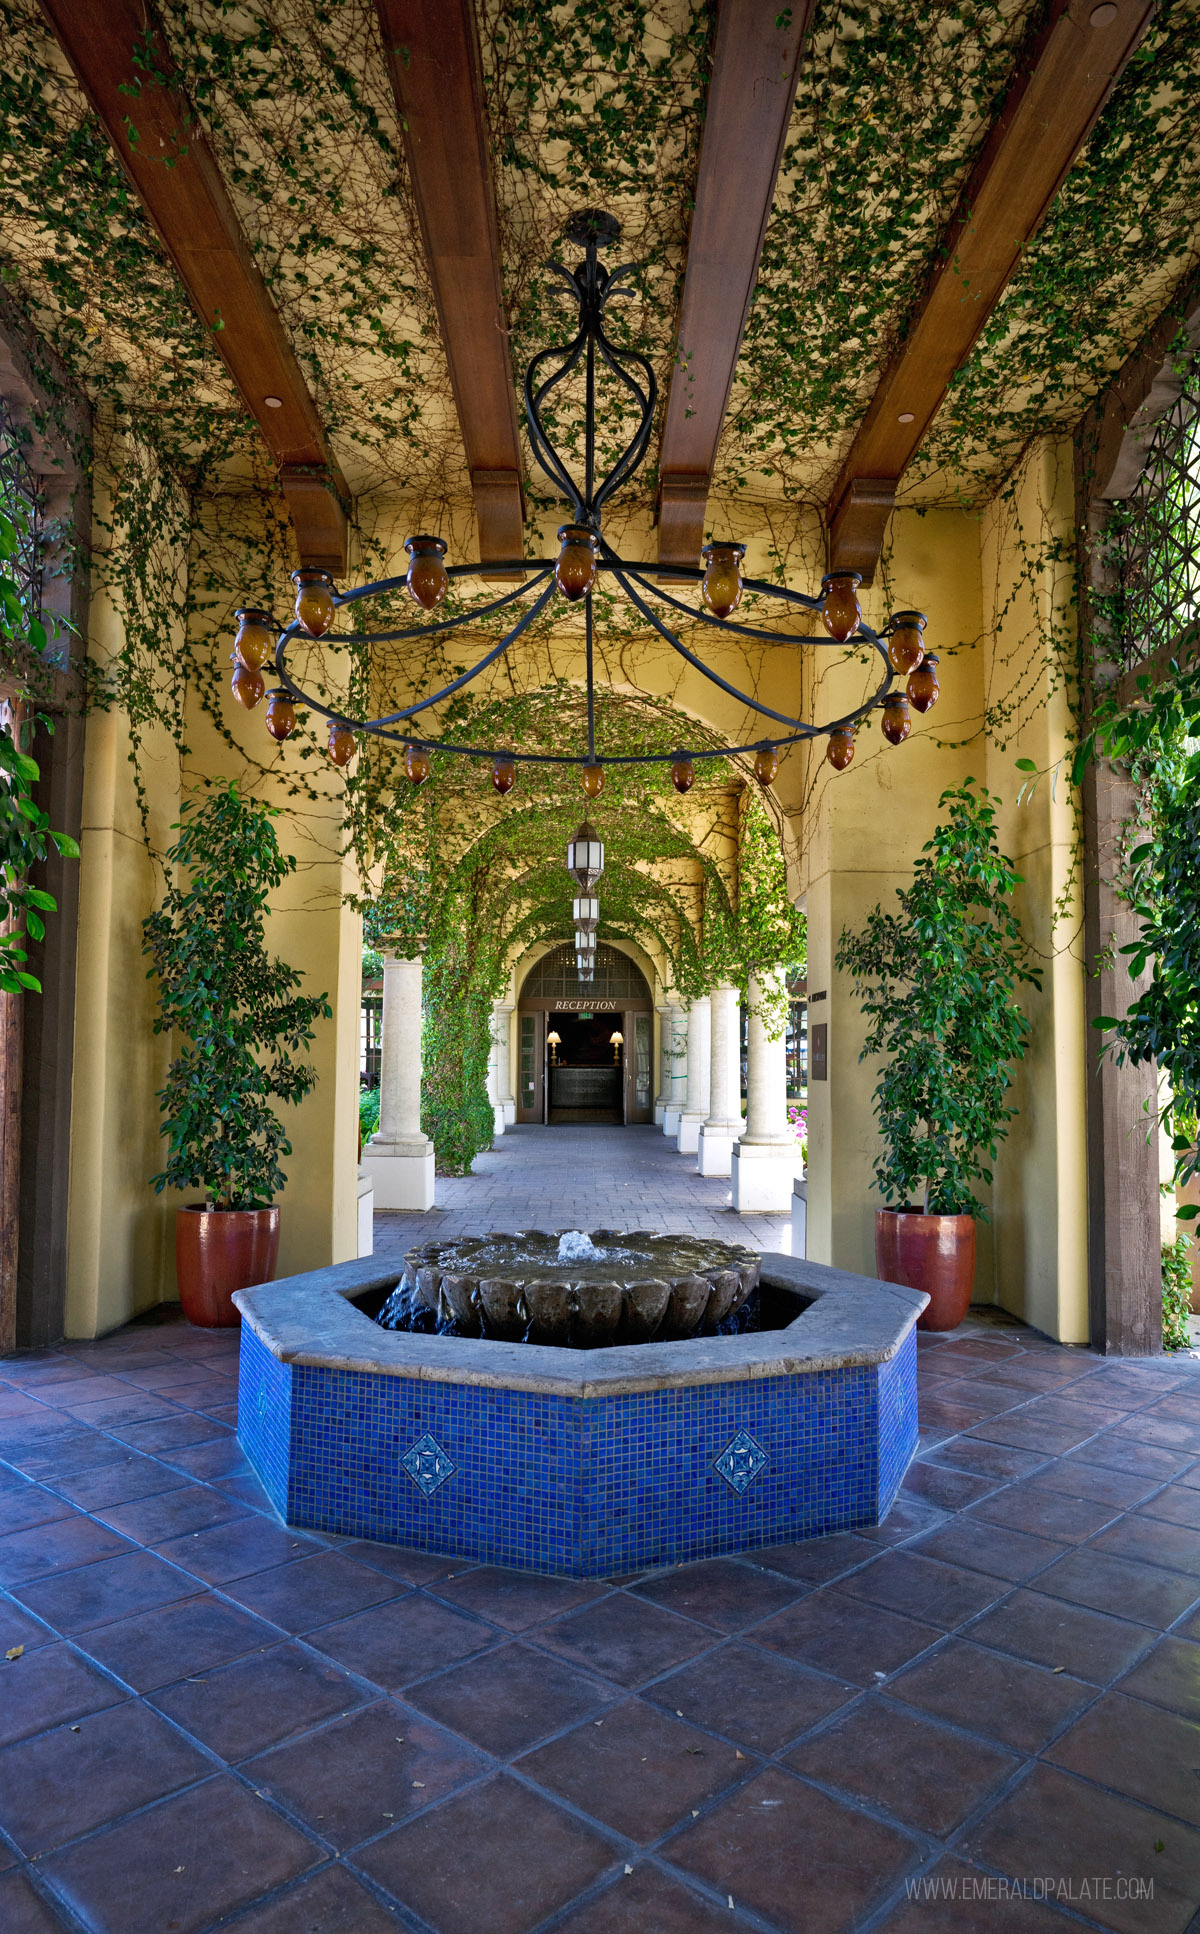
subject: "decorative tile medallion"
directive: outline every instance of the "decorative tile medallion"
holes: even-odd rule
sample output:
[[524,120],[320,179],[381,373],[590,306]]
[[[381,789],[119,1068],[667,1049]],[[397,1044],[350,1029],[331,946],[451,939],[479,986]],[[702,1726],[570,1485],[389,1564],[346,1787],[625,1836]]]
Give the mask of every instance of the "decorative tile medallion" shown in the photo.
[[403,1468],[425,1497],[429,1497],[456,1471],[456,1466],[429,1433],[425,1433],[411,1448],[401,1460]]
[[714,1468],[739,1496],[743,1495],[768,1463],[768,1458],[759,1444],[744,1429],[739,1431],[715,1461]]

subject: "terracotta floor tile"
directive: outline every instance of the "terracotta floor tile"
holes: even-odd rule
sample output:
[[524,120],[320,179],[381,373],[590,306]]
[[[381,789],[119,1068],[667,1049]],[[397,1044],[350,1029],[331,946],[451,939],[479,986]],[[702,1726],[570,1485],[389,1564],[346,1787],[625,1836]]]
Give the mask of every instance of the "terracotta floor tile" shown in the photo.
[[506,1644],[423,1682],[409,1692],[410,1703],[499,1758],[508,1758],[532,1746],[538,1740],[576,1725],[585,1716],[598,1715],[615,1702],[613,1686],[520,1644]]
[[149,1702],[226,1761],[236,1762],[363,1703],[367,1696],[347,1675],[289,1643],[263,1654],[256,1653],[208,1671],[203,1678],[194,1678],[157,1691]]
[[[19,1659],[0,1663],[0,1745],[6,1745],[61,1723],[117,1704],[128,1698],[126,1690],[114,1684],[63,1643],[28,1648]],[[11,1636],[0,1615],[0,1635]]]
[[636,1862],[632,1874],[622,1875],[595,1900],[570,1912],[556,1927],[563,1934],[726,1934],[748,1925],[735,1911],[732,1915],[724,1904],[716,1906],[656,1866],[646,1862]]
[[[879,1547],[868,1538],[852,1532],[769,1547],[758,1554],[760,1562],[770,1568],[813,1586],[831,1582],[875,1557]],[[931,1528],[922,1522],[921,1528]]]
[[382,1701],[355,1712],[295,1742],[263,1753],[242,1768],[256,1789],[278,1801],[341,1852],[445,1798],[486,1769],[486,1759],[410,1708],[392,1701]]
[[27,1857],[40,1855],[95,1828],[212,1774],[212,1761],[138,1701],[129,1701],[0,1749],[0,1824]]
[[142,1423],[132,1423],[113,1432],[121,1441],[140,1451],[156,1453],[209,1441],[226,1433],[209,1420],[186,1411],[177,1411],[173,1415]]
[[1200,1725],[1178,1714],[1128,1696],[1123,1689],[1106,1694],[1042,1755],[1050,1762],[1200,1827]]
[[1157,1492],[1137,1509],[1137,1515],[1160,1519],[1200,1531],[1200,1491],[1183,1484],[1175,1484]]
[[158,1553],[210,1584],[222,1584],[311,1555],[323,1549],[317,1542],[285,1526],[256,1517],[249,1517],[164,1543]]
[[444,1578],[431,1587],[438,1597],[455,1607],[491,1621],[514,1633],[524,1631],[604,1595],[607,1587],[587,1581],[548,1577],[487,1566],[467,1570],[460,1564],[452,1577]]
[[642,1694],[643,1699],[697,1726],[722,1734],[738,1747],[770,1755],[858,1695],[859,1688],[753,1645],[734,1642],[657,1682]]
[[295,1634],[341,1619],[406,1593],[405,1586],[376,1569],[358,1564],[339,1550],[331,1550],[226,1583],[225,1592],[258,1615]]
[[1189,1719],[1200,1722],[1200,1646],[1175,1636],[1168,1636],[1159,1641],[1135,1668],[1120,1682],[1119,1691],[1179,1713]]
[[221,1436],[214,1440],[163,1452],[163,1461],[197,1481],[208,1482],[232,1476],[252,1474],[252,1470],[232,1432],[223,1431]]
[[389,1576],[411,1586],[425,1585],[460,1569],[460,1561],[400,1546],[393,1546],[369,1540],[353,1540],[341,1547],[345,1556],[383,1571]]
[[181,1535],[198,1531],[248,1515],[246,1508],[211,1487],[184,1483],[169,1491],[96,1509],[96,1515],[115,1530],[139,1543],[152,1546]]
[[42,1866],[48,1882],[94,1934],[191,1934],[305,1870],[325,1857],[316,1844],[234,1780],[225,1775],[131,1817],[50,1858]]
[[1002,1481],[1024,1478],[1046,1467],[1046,1459],[1037,1453],[1023,1450],[1016,1447],[987,1443],[980,1439],[963,1437],[954,1439],[935,1448],[928,1456],[928,1463]]
[[955,1638],[889,1681],[888,1696],[1026,1754],[1036,1753],[1080,1708],[1095,1699],[1094,1685]]
[[1200,1869],[1200,1835],[1193,1829],[1050,1767],[1040,1766],[960,1842],[959,1852],[1009,1876],[1051,1875],[1080,1887],[1098,1877],[1109,1877],[1115,1895],[1117,1877],[1153,1881],[1152,1899],[1096,1898],[1094,1889],[1087,1911],[1119,1934],[1184,1934],[1196,1910]]
[[911,1547],[883,1553],[873,1563],[840,1582],[839,1591],[905,1615],[950,1628],[979,1613],[999,1598],[1006,1587],[1001,1580],[926,1556]]
[[1049,1456],[1058,1456],[1083,1443],[1102,1427],[1096,1423],[1057,1424],[1047,1420],[1040,1420],[1028,1411],[1021,1411],[994,1418],[974,1426],[969,1435],[981,1440],[1026,1449]]
[[629,1702],[522,1756],[516,1769],[587,1814],[635,1841],[649,1844],[750,1770],[748,1761],[738,1759],[735,1748],[639,1700]]
[[876,1545],[889,1546],[906,1541],[922,1531],[932,1529],[938,1524],[946,1521],[946,1513],[930,1503],[920,1501],[901,1492],[883,1522],[877,1526],[861,1527],[854,1535]]
[[996,1878],[951,1857],[941,1861],[918,1879],[905,1883],[912,1896],[879,1924],[881,1934],[1066,1934],[1080,1924],[1035,1898],[1018,1898],[999,1889]]
[[967,1737],[927,1717],[873,1695],[788,1753],[786,1761],[794,1770],[827,1786],[835,1786],[855,1799],[885,1809],[903,1824],[944,1838],[1018,1770],[1020,1758],[996,1745]]
[[1148,1628],[1031,1591],[1018,1590],[1004,1603],[967,1628],[965,1635],[969,1640],[1051,1668],[1062,1667],[1067,1673],[1096,1685],[1106,1685],[1148,1650],[1154,1635]]
[[71,1476],[53,1478],[54,1488],[69,1501],[85,1510],[94,1511],[116,1504],[165,1492],[181,1487],[186,1481],[179,1475],[149,1456],[134,1455],[122,1457],[119,1461]]
[[710,1646],[715,1639],[712,1630],[625,1594],[618,1594],[545,1628],[539,1636],[541,1644],[586,1668],[630,1687],[651,1679]]
[[438,1934],[525,1934],[592,1884],[622,1856],[607,1838],[509,1777],[501,1775],[435,1808],[360,1851],[355,1863]]
[[1044,1466],[1028,1483],[1031,1491],[1067,1496],[1120,1510],[1137,1504],[1157,1490],[1163,1482],[1162,1478],[1127,1472],[1084,1462],[1072,1456]]
[[1114,1427],[1112,1434],[1125,1440],[1195,1455],[1200,1449],[1200,1424],[1194,1421],[1184,1421],[1176,1417],[1159,1415],[1156,1408],[1133,1413],[1122,1423]]
[[871,1818],[772,1767],[717,1804],[702,1819],[672,1839],[662,1851],[662,1857],[713,1886],[787,1934],[849,1934],[896,1888],[905,1872],[919,1862],[920,1848],[906,1834]]
[[910,1466],[901,1486],[902,1495],[922,1500],[946,1511],[957,1511],[987,1495],[996,1488],[999,1480],[964,1470],[950,1469],[944,1464],[919,1459]]
[[[989,1527],[997,1526],[1055,1541],[1060,1545],[1081,1543],[1112,1522],[1121,1509],[1117,1506],[1019,1484],[999,1492],[972,1508],[969,1521]],[[958,1523],[969,1522],[965,1516]]]
[[[802,1595],[804,1587],[758,1565],[727,1558],[718,1558],[652,1574],[631,1588],[634,1595],[727,1633],[758,1622]],[[776,1548],[772,1547],[769,1554],[758,1554],[773,1559]],[[873,1555],[868,1547],[862,1546],[863,1555]],[[785,1552],[796,1547],[778,1547]]]
[[73,1515],[71,1506],[48,1489],[25,1479],[20,1479],[0,1491],[0,1548],[3,1537]]
[[1200,1489],[1200,1463],[1194,1463],[1182,1472],[1178,1473],[1177,1480],[1181,1485]]
[[1181,1572],[1193,1577],[1200,1577],[1200,1530],[1175,1522],[1137,1514],[1124,1517],[1093,1539],[1090,1549]]
[[1038,1577],[1038,1591],[1098,1610],[1164,1628],[1180,1617],[1200,1596],[1200,1581],[1194,1577],[1107,1553],[1095,1544],[1076,1548]]
[[842,1595],[840,1591],[825,1587],[754,1630],[754,1643],[803,1661],[832,1676],[868,1686],[909,1661],[943,1636],[938,1628]]
[[229,1934],[386,1934],[400,1926],[397,1907],[385,1905],[358,1879],[336,1864],[327,1868],[224,1924]]
[[0,1583],[10,1587],[135,1550],[130,1541],[86,1516],[73,1514],[44,1524],[0,1538]]
[[0,1925],[7,1934],[61,1934],[64,1923],[57,1913],[53,1911],[27,1878],[17,1870],[0,1875]]
[[387,1690],[396,1690],[497,1643],[495,1628],[416,1592],[315,1630],[306,1635],[308,1644]]
[[1064,1545],[1014,1529],[972,1519],[964,1514],[950,1524],[924,1537],[909,1548],[917,1554],[1015,1583],[1025,1581],[1064,1553]]
[[1193,1460],[1188,1454],[1148,1443],[1135,1441],[1121,1432],[1109,1431],[1090,1441],[1074,1454],[1081,1463],[1099,1466],[1137,1476],[1156,1477],[1160,1483],[1169,1481],[1187,1468]]
[[0,1672],[2,1674],[10,1648],[20,1647],[26,1652],[57,1641],[59,1635],[35,1618],[23,1608],[19,1607],[7,1593],[0,1591]]
[[124,1555],[87,1564],[70,1571],[15,1588],[13,1594],[33,1612],[70,1636],[194,1594],[199,1589],[195,1580],[151,1553],[135,1551]]
[[274,1647],[282,1636],[278,1629],[211,1594],[207,1593],[88,1632],[85,1642],[89,1655],[141,1694],[195,1675],[245,1654]]

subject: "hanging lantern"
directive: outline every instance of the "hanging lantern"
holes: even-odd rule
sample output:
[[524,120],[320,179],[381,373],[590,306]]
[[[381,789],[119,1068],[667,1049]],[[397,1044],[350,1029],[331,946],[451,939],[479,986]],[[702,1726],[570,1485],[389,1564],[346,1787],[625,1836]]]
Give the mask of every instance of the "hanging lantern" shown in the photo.
[[446,597],[450,580],[443,560],[447,549],[445,542],[436,536],[418,535],[405,541],[404,547],[411,559],[406,579],[407,590],[412,600],[424,610],[432,610]]
[[269,613],[256,608],[240,608],[234,613],[239,622],[234,645],[236,657],[246,668],[257,669],[263,666],[274,645],[275,635],[274,623]]
[[833,732],[829,736],[826,758],[835,771],[844,771],[851,764],[854,754],[855,744],[853,731],[848,728],[842,728]]
[[582,599],[594,586],[598,571],[597,551],[599,539],[586,525],[566,524],[559,528],[560,553],[555,565],[555,578],[562,595],[573,603]]
[[514,758],[511,754],[501,753],[495,758],[492,770],[492,783],[497,793],[503,796],[510,792],[515,784],[516,770]]
[[586,796],[592,799],[597,798],[603,789],[604,779],[604,773],[603,766],[597,762],[583,766],[581,773],[582,786]]
[[428,779],[430,772],[430,758],[428,750],[423,744],[413,743],[406,747],[404,758],[405,773],[414,786],[420,786]]
[[333,579],[328,571],[307,569],[294,571],[291,575],[296,588],[295,615],[302,627],[313,637],[322,637],[329,629],[335,614]]
[[595,929],[598,924],[600,911],[598,898],[591,896],[581,896],[574,899],[572,905],[573,922],[576,928]]
[[906,741],[911,729],[911,722],[908,700],[904,695],[892,693],[886,700],[882,714],[882,730],[885,737],[891,744],[898,745]]
[[337,720],[330,721],[328,736],[328,755],[335,766],[343,769],[354,755],[356,748],[355,734],[348,724]]
[[906,687],[908,700],[922,715],[933,709],[940,694],[940,687],[937,675],[938,654],[928,654],[910,675]]
[[247,710],[253,710],[263,698],[265,683],[261,670],[248,665],[238,657],[236,651],[232,656],[233,670],[231,684],[233,694]]
[[582,957],[577,956],[577,973],[580,984],[586,985],[592,983],[594,979],[594,971],[593,956]]
[[596,948],[596,931],[591,928],[577,928],[575,932],[575,942],[577,956],[594,955]]
[[604,846],[595,829],[585,820],[576,831],[568,843],[566,853],[566,865],[585,893],[589,892],[604,871]]
[[690,755],[681,751],[674,755],[670,769],[672,782],[676,790],[681,794],[686,794],[695,782],[695,770],[693,761]]
[[828,573],[822,580],[824,596],[821,616],[827,632],[838,642],[845,642],[858,628],[862,616],[856,590],[862,579],[862,573],[853,571]]
[[927,621],[925,614],[914,611],[904,611],[893,616],[887,647],[889,663],[897,675],[906,676],[920,665],[925,654],[923,636]]
[[267,729],[277,741],[282,742],[290,736],[296,725],[295,705],[289,692],[283,687],[274,689],[269,693],[266,716]]
[[774,780],[777,774],[779,765],[779,751],[774,745],[764,744],[757,749],[754,764],[755,776],[763,787],[769,786]]
[[715,617],[722,619],[727,618],[737,607],[741,600],[743,584],[740,566],[746,547],[741,543],[706,544],[701,553],[706,565],[702,588],[703,599]]

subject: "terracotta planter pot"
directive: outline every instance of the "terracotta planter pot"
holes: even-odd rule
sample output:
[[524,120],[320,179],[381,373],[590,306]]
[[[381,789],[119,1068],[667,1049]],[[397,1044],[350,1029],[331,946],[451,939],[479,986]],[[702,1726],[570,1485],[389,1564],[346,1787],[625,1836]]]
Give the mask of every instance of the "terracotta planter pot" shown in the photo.
[[263,1209],[207,1210],[197,1207],[183,1207],[177,1212],[176,1237],[177,1277],[183,1314],[191,1324],[206,1327],[233,1327],[241,1321],[231,1297],[235,1291],[273,1281],[277,1264],[279,1237],[279,1208],[275,1206]]
[[924,1214],[915,1208],[876,1210],[875,1229],[877,1278],[927,1292],[931,1300],[918,1320],[918,1328],[937,1331],[955,1329],[965,1318],[970,1304],[976,1262],[976,1221],[969,1215]]

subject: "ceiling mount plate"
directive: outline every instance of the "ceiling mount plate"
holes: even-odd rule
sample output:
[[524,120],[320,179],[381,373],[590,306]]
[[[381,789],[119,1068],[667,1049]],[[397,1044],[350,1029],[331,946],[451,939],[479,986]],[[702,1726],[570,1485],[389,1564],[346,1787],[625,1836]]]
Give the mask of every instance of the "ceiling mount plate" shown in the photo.
[[619,222],[607,212],[593,209],[585,209],[575,213],[569,218],[564,231],[566,239],[577,245],[586,247],[593,244],[599,248],[610,246],[620,239],[621,229]]

